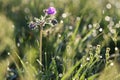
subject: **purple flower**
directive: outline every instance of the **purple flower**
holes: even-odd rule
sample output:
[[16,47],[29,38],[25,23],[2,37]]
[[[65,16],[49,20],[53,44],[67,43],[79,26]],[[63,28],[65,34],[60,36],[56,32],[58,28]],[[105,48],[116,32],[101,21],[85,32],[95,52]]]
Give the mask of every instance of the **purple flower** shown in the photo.
[[52,15],[56,14],[56,9],[53,7],[49,7],[46,11],[47,14]]

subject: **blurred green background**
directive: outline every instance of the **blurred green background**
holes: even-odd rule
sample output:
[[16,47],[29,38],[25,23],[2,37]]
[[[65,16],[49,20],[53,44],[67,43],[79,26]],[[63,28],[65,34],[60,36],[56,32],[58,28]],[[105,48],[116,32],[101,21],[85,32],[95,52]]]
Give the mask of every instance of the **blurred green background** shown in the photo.
[[[119,69],[116,67],[119,67],[119,63],[120,35],[120,0],[0,0],[0,67],[1,65],[0,72],[0,80],[57,80],[93,80],[97,79],[102,80],[120,80]],[[44,15],[43,10],[51,6],[55,7],[57,11],[56,18],[58,20],[58,24],[54,27],[51,27],[48,25],[45,26],[43,34],[43,46],[42,44],[43,50],[43,70],[42,73],[39,69],[40,65],[38,60],[39,58],[39,30],[30,30],[28,26],[28,22],[32,20],[35,17],[40,18],[41,15]],[[106,48],[110,47],[110,51],[108,53],[108,57],[106,56],[107,52]],[[102,56],[100,60],[95,60],[100,56]],[[111,71],[111,64],[114,63]],[[90,63],[86,62],[90,60]],[[83,64],[83,67],[79,66]],[[107,72],[109,71],[109,74],[105,73]],[[95,56],[97,53],[97,57]],[[112,72],[116,72],[115,74]],[[10,70],[13,69],[13,71]],[[107,69],[106,67],[107,64]]]

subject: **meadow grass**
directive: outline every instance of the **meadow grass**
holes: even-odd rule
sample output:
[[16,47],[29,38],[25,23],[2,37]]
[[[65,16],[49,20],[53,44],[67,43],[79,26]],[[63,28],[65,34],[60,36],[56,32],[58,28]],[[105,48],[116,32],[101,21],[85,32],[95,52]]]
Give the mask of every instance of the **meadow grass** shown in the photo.
[[[119,64],[120,58],[119,52],[120,46],[120,22],[119,18],[120,13],[119,8],[120,0],[1,0],[0,3],[0,60],[0,80],[120,80],[120,68],[119,70],[120,62]],[[54,26],[46,25],[43,27],[42,40],[42,64],[39,59],[40,56],[39,53],[39,48],[40,44],[39,43],[40,38],[39,29],[31,30],[28,26],[28,22],[32,20],[35,17],[39,18],[44,15],[43,10],[50,6],[54,6],[57,10],[56,17],[58,24]]]

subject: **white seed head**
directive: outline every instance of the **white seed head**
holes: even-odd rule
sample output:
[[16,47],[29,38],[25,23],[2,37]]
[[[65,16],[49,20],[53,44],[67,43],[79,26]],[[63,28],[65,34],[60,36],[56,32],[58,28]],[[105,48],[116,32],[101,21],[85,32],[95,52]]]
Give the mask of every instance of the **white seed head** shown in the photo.
[[92,28],[92,24],[89,24],[88,27],[90,30]]
[[77,17],[78,22],[80,19],[80,17]]
[[59,77],[62,77],[64,75],[61,73],[60,72]]
[[120,26],[120,24],[117,23],[115,26],[117,28],[119,28]]
[[109,2],[106,6],[107,9],[111,9],[111,7],[112,7],[110,3]]
[[111,18],[109,16],[105,16],[105,19],[106,21],[110,21]]
[[69,29],[72,30],[73,28],[73,26],[69,26]]
[[62,16],[64,18],[68,17],[67,16],[67,13],[63,13]]
[[114,21],[110,21],[110,25],[109,23],[110,26],[114,26]]

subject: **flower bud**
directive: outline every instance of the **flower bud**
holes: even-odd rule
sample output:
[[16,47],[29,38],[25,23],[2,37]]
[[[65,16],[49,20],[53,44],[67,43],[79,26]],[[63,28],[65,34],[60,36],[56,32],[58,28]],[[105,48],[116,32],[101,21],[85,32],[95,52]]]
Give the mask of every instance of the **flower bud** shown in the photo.
[[34,29],[36,26],[35,22],[30,22],[29,24],[29,28],[32,29]]
[[59,22],[55,19],[54,19],[50,22],[54,25],[55,25]]
[[56,9],[53,7],[49,7],[46,11],[47,14],[50,15],[55,15],[56,13]]

